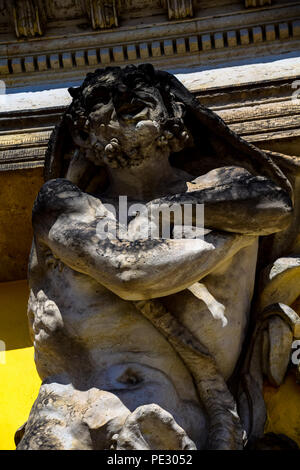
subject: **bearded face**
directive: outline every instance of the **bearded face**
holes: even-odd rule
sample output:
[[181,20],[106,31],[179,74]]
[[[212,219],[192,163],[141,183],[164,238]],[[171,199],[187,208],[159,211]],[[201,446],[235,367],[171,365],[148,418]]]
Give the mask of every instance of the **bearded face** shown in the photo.
[[109,72],[99,77],[96,82],[85,87],[82,91],[82,97],[87,114],[87,121],[85,125],[88,130],[88,137],[84,143],[88,148],[87,157],[95,163],[104,163],[113,168],[134,166],[139,165],[147,158],[156,157],[162,158],[184,148],[190,138],[189,134],[184,125],[183,119],[184,109],[180,103],[174,103],[171,115],[169,110],[167,110],[158,88],[147,82],[138,76],[121,79],[119,75]]

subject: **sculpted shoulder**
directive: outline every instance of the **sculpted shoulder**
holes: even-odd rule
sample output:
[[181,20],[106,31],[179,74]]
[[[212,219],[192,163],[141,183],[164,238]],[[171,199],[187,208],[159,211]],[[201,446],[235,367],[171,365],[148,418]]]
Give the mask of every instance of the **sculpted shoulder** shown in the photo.
[[33,210],[33,219],[42,213],[50,211],[62,211],[60,210],[74,207],[78,204],[80,198],[84,197],[84,193],[75,185],[68,180],[63,178],[57,178],[46,182],[42,187],[34,203]]
[[90,224],[97,223],[98,220],[107,215],[108,211],[100,199],[82,191],[79,187],[72,183],[68,180],[63,178],[58,178],[46,182],[42,187],[35,201],[32,214],[32,221],[35,234],[49,233],[49,231],[53,225],[59,218],[61,222],[64,220],[70,222],[70,217],[80,223]]

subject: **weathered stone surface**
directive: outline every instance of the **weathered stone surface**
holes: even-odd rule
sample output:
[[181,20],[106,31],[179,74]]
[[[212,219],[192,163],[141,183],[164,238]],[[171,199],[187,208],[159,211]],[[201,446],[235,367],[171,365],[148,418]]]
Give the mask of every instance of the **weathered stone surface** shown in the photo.
[[271,5],[272,1],[273,0],[245,0],[245,6],[248,7],[257,7],[265,5]]
[[36,36],[41,36],[44,32],[44,28],[47,20],[46,15],[45,3],[40,0],[16,0],[12,2],[8,2],[8,5],[11,12],[12,18],[14,23],[15,33],[18,38],[24,37],[29,38]]
[[171,414],[168,413],[157,405],[152,404],[142,406],[136,409],[132,414],[128,416],[123,426],[119,435],[115,436],[115,444],[116,450],[196,450],[196,446],[188,437],[183,429],[178,426]]
[[91,23],[93,29],[101,29],[110,28],[114,26],[118,26],[117,4],[116,0],[109,0],[104,2],[103,0],[84,0],[86,11]]
[[112,437],[119,432],[130,412],[114,394],[98,390],[93,388],[87,391],[74,390],[73,386],[56,383],[42,385],[38,396],[25,427],[25,435],[18,446],[18,450],[66,450],[109,449]]
[[192,17],[193,15],[193,4],[192,0],[167,0],[168,11],[168,15],[169,19],[182,19],[188,17]]
[[[274,55],[273,59],[287,53],[296,52],[299,48],[297,21],[292,20],[299,17],[300,8],[296,1],[286,5],[276,2],[272,6],[260,8],[264,2],[257,0],[250,2],[257,7],[247,10],[237,6],[243,0],[238,0],[228,10],[227,6],[228,0],[194,2],[190,0],[117,0],[6,0],[1,11],[1,44],[4,44],[0,60],[8,60],[8,67],[0,68],[0,73],[9,87],[26,89],[33,86],[39,89],[42,84],[48,89],[58,83],[56,71],[56,61],[50,61],[51,54],[57,54],[61,65],[59,71],[59,83],[77,83],[82,80],[86,71],[74,61],[64,61],[63,56],[68,50],[74,60],[75,54],[82,51],[86,57],[85,68],[92,68],[94,63],[90,63],[87,59],[88,52],[96,48],[99,59],[99,48],[107,49],[114,65],[128,64],[147,56],[139,56],[139,47],[147,44],[149,51],[153,42],[161,42],[161,54],[152,61],[164,70],[178,70],[197,67],[206,70],[221,64],[252,62],[260,56],[266,69],[266,61],[270,61],[269,53]],[[35,65],[36,73],[23,67],[21,72],[12,68],[11,61],[18,57],[22,63],[34,54],[36,57],[46,55],[49,67],[40,69]],[[113,48],[121,45],[124,49],[124,58],[114,58]],[[187,47],[179,52],[174,45],[184,37]],[[163,44],[164,40],[171,40],[174,47],[165,54]],[[127,46],[136,45],[137,57],[132,54],[126,54]],[[225,46],[220,46],[221,40],[214,43],[214,34],[223,36]],[[197,53],[197,48],[202,49],[203,38],[203,53],[200,58]],[[29,40],[34,36],[34,52]],[[266,34],[269,27],[274,29],[273,34]],[[252,27],[260,28],[259,34],[255,33]],[[249,38],[243,34],[244,29],[249,32]],[[13,38],[14,29],[20,38]],[[47,32],[44,26],[48,21],[49,25]],[[167,21],[168,14],[174,22]],[[235,47],[241,44],[245,47]],[[36,37],[43,34],[43,38]],[[187,46],[191,40],[191,47]]]
[[273,264],[266,267],[262,273],[260,281],[260,287],[261,291],[260,300],[260,306],[262,309],[271,304],[281,302],[291,306],[295,302],[299,295],[300,260],[300,257],[296,256],[289,256],[291,257],[278,258]]
[[[48,149],[44,184],[35,202],[33,213],[34,242],[31,255],[29,274],[31,291],[28,312],[31,335],[35,345],[37,369],[43,381],[39,396],[33,408],[19,449],[45,448],[190,449],[244,449],[247,437],[251,446],[262,437],[266,417],[263,396],[263,378],[267,377],[276,385],[282,383],[286,370],[298,315],[283,303],[268,305],[254,317],[251,306],[255,280],[259,238],[288,229],[293,219],[293,189],[289,181],[268,153],[247,143],[227,127],[221,118],[200,104],[174,76],[147,65],[102,69],[88,75],[81,87],[69,89],[73,100],[52,136]],[[167,237],[150,237],[147,223],[149,210],[155,215],[162,206],[168,209],[175,204],[179,207],[205,205],[203,238],[176,236],[179,224],[174,214],[172,229]],[[136,206],[124,214],[118,205],[121,194]],[[151,220],[151,229],[164,231],[169,222],[158,218]],[[197,221],[192,212],[188,222],[190,234],[196,227]],[[249,325],[254,325],[250,347],[246,341]],[[235,381],[234,394],[227,387],[230,379]]]

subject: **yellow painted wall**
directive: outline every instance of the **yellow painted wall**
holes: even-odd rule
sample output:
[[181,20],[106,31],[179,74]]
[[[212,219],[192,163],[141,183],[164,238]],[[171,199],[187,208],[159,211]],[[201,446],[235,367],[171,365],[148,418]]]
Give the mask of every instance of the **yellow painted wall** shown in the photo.
[[296,372],[293,368],[285,379],[284,383],[278,388],[265,384],[264,391],[264,397],[267,404],[267,413],[268,415],[265,430],[265,432],[279,434],[285,434],[297,443],[300,448],[300,385],[296,383]]
[[27,317],[26,313],[27,309],[28,289],[26,281],[15,281],[17,282],[0,283],[0,341],[4,341],[6,346],[5,353],[0,352],[0,450],[6,450],[15,449],[14,440],[14,434],[18,427],[22,425],[27,419],[31,408],[34,401],[37,396],[40,384],[40,379],[36,371],[33,356],[33,348],[30,341],[27,324]]

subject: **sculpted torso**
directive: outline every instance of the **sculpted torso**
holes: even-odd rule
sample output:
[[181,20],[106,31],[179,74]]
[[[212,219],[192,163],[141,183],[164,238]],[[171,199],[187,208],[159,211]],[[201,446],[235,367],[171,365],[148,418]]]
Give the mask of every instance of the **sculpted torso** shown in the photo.
[[[265,178],[255,176],[243,168],[234,167],[218,168],[196,178],[171,166],[168,159],[171,146],[156,146],[159,136],[157,108],[149,104],[147,92],[143,97],[144,109],[134,106],[129,117],[114,117],[110,101],[92,111],[93,133],[105,148],[110,184],[102,194],[84,192],[66,179],[53,180],[45,184],[38,197],[33,214],[34,241],[30,265],[30,283],[29,318],[35,349],[37,368],[48,392],[74,397],[81,393],[86,413],[98,403],[100,390],[117,396],[118,405],[112,400],[112,409],[121,408],[120,415],[126,416],[140,406],[154,403],[168,412],[200,449],[205,446],[207,435],[207,415],[190,372],[167,338],[139,311],[138,301],[155,299],[210,352],[222,377],[227,382],[237,365],[246,333],[254,284],[259,236],[274,232],[287,223],[289,212],[287,199],[283,191]],[[119,214],[108,213],[104,205],[108,202],[117,208],[119,195],[126,195],[132,201],[151,205],[151,201],[205,204],[205,227],[209,229],[203,239],[122,240],[111,237],[101,240],[96,225],[105,217],[113,225],[115,219],[122,229]],[[142,135],[142,145],[138,153],[133,153],[136,165],[121,165],[120,147],[130,155],[130,148],[136,148],[136,134],[139,129]],[[124,419],[111,426],[98,447],[106,448],[113,435],[119,432]],[[184,128],[179,137],[170,139],[175,151],[179,151],[190,137]],[[80,444],[70,425],[71,442],[68,448],[93,448],[93,444]],[[128,219],[128,228],[134,233],[142,218],[138,215]],[[66,177],[76,182],[74,175],[80,173],[74,162]],[[53,404],[49,407],[47,401],[45,415],[57,414],[63,419]],[[59,443],[59,432],[51,431]],[[100,130],[97,121],[106,123]],[[228,216],[231,208],[235,216]],[[113,165],[113,156],[119,164]]]
[[[31,291],[29,307],[29,316],[34,334],[37,366],[43,380],[54,376],[55,381],[65,381],[73,383],[75,387],[88,389],[94,387],[114,392],[131,411],[143,404],[157,403],[170,412],[193,440],[199,445],[200,427],[204,436],[205,417],[199,406],[199,400],[191,377],[181,360],[167,341],[137,310],[132,301],[123,299],[87,275],[77,272],[55,258],[48,250],[38,247],[40,251],[38,259],[33,255],[31,265]],[[257,250],[257,238],[249,236],[222,235],[215,231],[206,243],[209,252],[225,250],[225,254],[201,281],[217,301],[224,306],[224,320],[214,317],[205,303],[188,290],[184,289],[160,299],[179,320],[185,326],[208,347],[215,357],[220,370],[227,380],[232,373],[240,353],[245,334],[253,289]],[[52,353],[57,359],[48,366]],[[101,201],[94,198],[92,203],[99,206]]]

